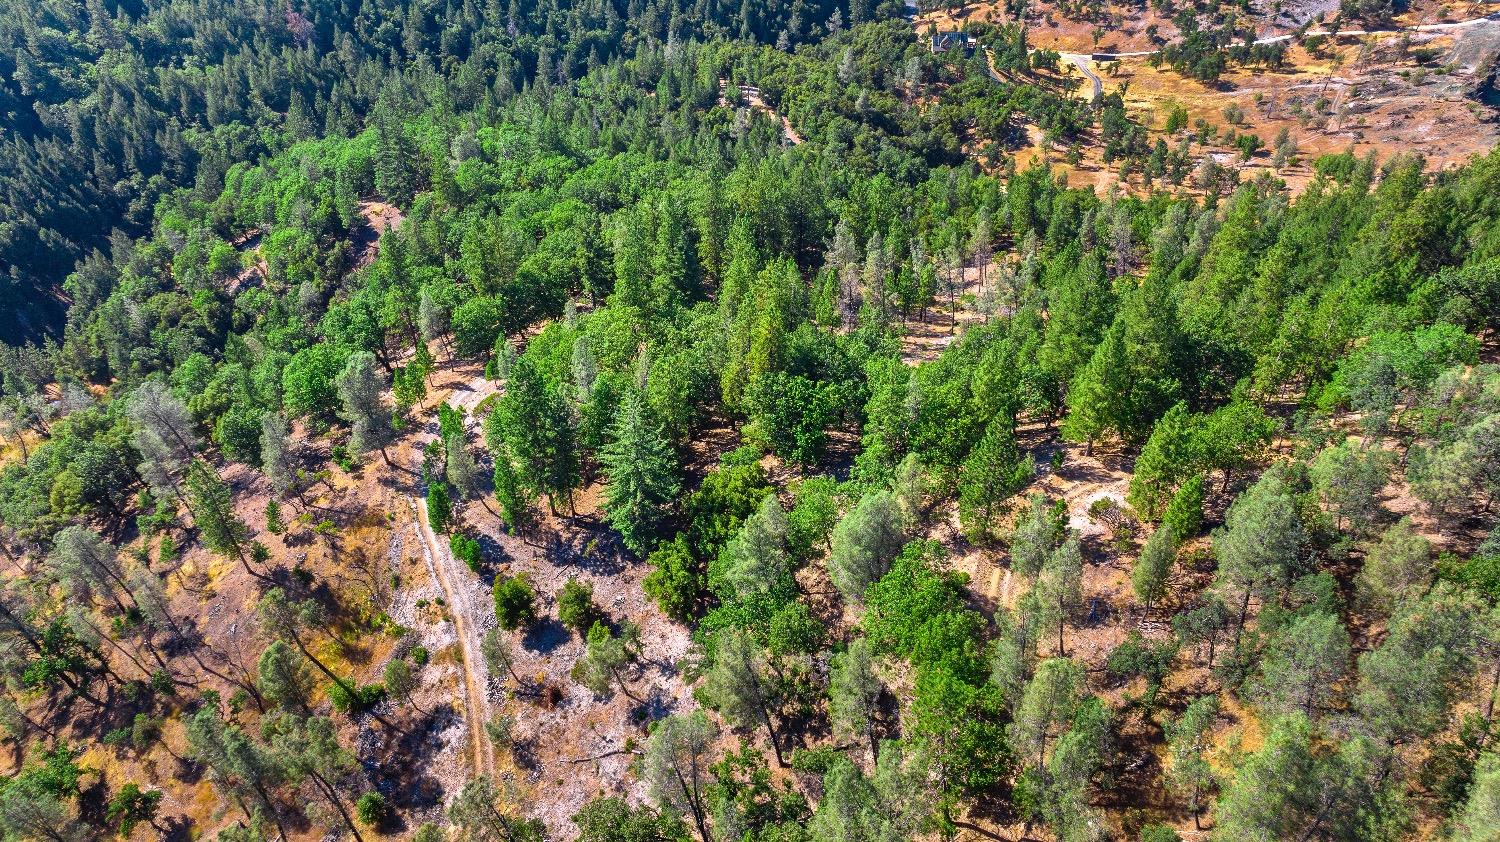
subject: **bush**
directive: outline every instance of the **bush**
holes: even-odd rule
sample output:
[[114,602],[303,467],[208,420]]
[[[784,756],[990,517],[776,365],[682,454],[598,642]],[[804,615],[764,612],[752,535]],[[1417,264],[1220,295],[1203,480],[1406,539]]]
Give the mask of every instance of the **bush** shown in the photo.
[[454,557],[464,562],[472,572],[477,574],[481,572],[482,553],[479,540],[460,534],[454,534],[450,540],[450,547]]
[[593,586],[576,578],[569,578],[557,595],[559,618],[563,624],[582,636],[599,616],[599,612],[593,601]]
[[497,621],[501,627],[507,630],[515,630],[528,625],[535,620],[535,592],[523,574],[518,576],[497,578],[493,587],[493,595]]
[[359,821],[368,826],[375,827],[382,823],[389,814],[390,809],[387,801],[384,796],[377,792],[367,792],[360,796],[356,803],[356,811]]
[[649,556],[648,563],[653,569],[643,580],[643,589],[667,615],[681,622],[687,622],[694,618],[706,589],[706,571],[692,553],[684,537],[680,534],[673,542],[662,545]]
[[1181,836],[1170,826],[1155,824],[1143,827],[1140,834],[1140,842],[1182,842]]
[[353,714],[367,709],[378,703],[385,695],[385,688],[383,684],[351,685],[341,682],[335,682],[328,687],[328,697],[336,711],[346,714]]

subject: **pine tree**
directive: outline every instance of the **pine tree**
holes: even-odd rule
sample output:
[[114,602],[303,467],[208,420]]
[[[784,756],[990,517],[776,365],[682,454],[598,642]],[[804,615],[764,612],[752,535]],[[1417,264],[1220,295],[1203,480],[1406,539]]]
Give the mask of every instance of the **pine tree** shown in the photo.
[[267,412],[262,415],[261,450],[261,470],[276,495],[283,496],[296,490],[298,480],[295,454],[292,449],[289,427],[284,417],[275,412]]
[[891,563],[906,541],[900,527],[901,517],[889,491],[880,490],[865,494],[850,512],[841,520],[832,533],[830,552],[827,565],[830,578],[846,599],[852,602],[862,602],[866,590],[889,570]]
[[189,496],[189,506],[204,544],[212,551],[226,555],[232,554],[238,558],[246,571],[257,578],[268,581],[268,576],[251,569],[246,549],[250,531],[234,512],[232,494],[229,487],[210,466],[200,460],[196,460],[189,465],[186,483]]
[[642,763],[643,777],[654,799],[661,807],[690,818],[699,834],[699,842],[711,842],[715,838],[709,833],[710,795],[715,781],[712,771],[715,744],[719,732],[703,711],[689,713],[671,715],[658,722],[652,731]]
[[1155,426],[1135,465],[1126,499],[1143,519],[1158,520],[1182,481],[1193,474],[1197,466],[1198,452],[1193,419],[1184,403],[1178,403],[1165,413]]
[[650,415],[639,392],[632,390],[626,397],[613,429],[613,439],[599,455],[609,479],[604,508],[611,524],[620,534],[626,547],[638,555],[645,555],[654,542],[655,532],[679,490],[677,458],[672,446]]
[[1067,394],[1068,414],[1062,429],[1063,436],[1070,440],[1086,443],[1086,455],[1091,455],[1095,442],[1107,433],[1121,431],[1121,396],[1128,393],[1129,361],[1125,354],[1122,325],[1117,323],[1105,336],[1085,365],[1073,379]]
[[704,678],[701,694],[707,704],[716,709],[731,723],[738,727],[747,728],[765,727],[779,767],[784,765],[780,735],[775,725],[780,703],[776,680],[765,653],[745,631],[737,629],[725,629],[716,640],[713,664]]
[[1153,604],[1164,595],[1168,578],[1176,555],[1176,540],[1171,527],[1164,525],[1154,531],[1143,549],[1132,570],[1132,583],[1136,597],[1142,604],[1148,613]]
[[982,437],[962,464],[959,480],[959,518],[971,541],[981,541],[991,536],[995,522],[1003,510],[1006,500],[1023,489],[1031,480],[1034,470],[1031,460],[1020,452],[1013,435],[1010,418],[998,416],[991,420]]
[[1081,549],[1077,538],[1071,536],[1052,552],[1039,574],[1037,586],[1041,593],[1045,616],[1056,626],[1058,644],[1058,657],[1065,657],[1064,634],[1065,623],[1082,602],[1082,584],[1083,562]]
[[867,638],[860,637],[852,641],[845,652],[834,656],[831,665],[829,681],[829,713],[833,726],[842,733],[866,738],[873,760],[879,758],[879,751],[875,722],[879,698],[885,688],[874,670],[873,648]]

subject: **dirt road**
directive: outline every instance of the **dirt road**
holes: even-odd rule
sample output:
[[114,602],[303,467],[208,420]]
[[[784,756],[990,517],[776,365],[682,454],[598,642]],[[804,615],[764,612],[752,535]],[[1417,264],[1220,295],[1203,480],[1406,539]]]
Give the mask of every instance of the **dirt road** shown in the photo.
[[463,687],[464,718],[472,751],[475,774],[489,774],[493,772],[493,751],[484,725],[489,719],[488,672],[481,653],[481,634],[475,619],[478,615],[470,597],[469,589],[460,586],[465,570],[453,557],[446,544],[438,540],[430,525],[425,498],[411,497],[426,562],[434,573],[454,623],[460,658],[459,664]]
[[[472,750],[475,774],[493,774],[495,769],[493,748],[484,725],[490,720],[488,668],[482,655],[483,619],[489,609],[470,581],[473,574],[453,556],[447,541],[439,539],[431,527],[425,498],[414,495],[409,498],[413,508],[426,562],[436,579],[454,624],[459,650],[463,695],[464,717]],[[495,392],[493,384],[481,377],[449,395],[450,405],[461,407],[470,415],[484,397]],[[423,432],[413,444],[417,454],[434,436]]]

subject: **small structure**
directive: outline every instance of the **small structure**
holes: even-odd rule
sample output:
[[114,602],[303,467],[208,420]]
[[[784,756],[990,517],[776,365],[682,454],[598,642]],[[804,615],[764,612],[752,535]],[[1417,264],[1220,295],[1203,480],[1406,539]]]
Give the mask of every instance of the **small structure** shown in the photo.
[[972,53],[976,45],[976,41],[966,33],[958,32],[941,32],[930,35],[930,48],[931,54],[935,55],[948,52],[959,48],[966,54]]

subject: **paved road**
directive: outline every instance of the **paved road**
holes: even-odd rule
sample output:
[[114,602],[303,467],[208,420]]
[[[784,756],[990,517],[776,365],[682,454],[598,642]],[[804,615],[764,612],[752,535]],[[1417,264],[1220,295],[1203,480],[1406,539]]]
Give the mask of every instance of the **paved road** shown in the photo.
[[1103,80],[1093,72],[1090,65],[1092,56],[1072,53],[1059,53],[1060,58],[1075,65],[1092,83],[1092,91],[1091,102],[1097,102],[1102,99]]

